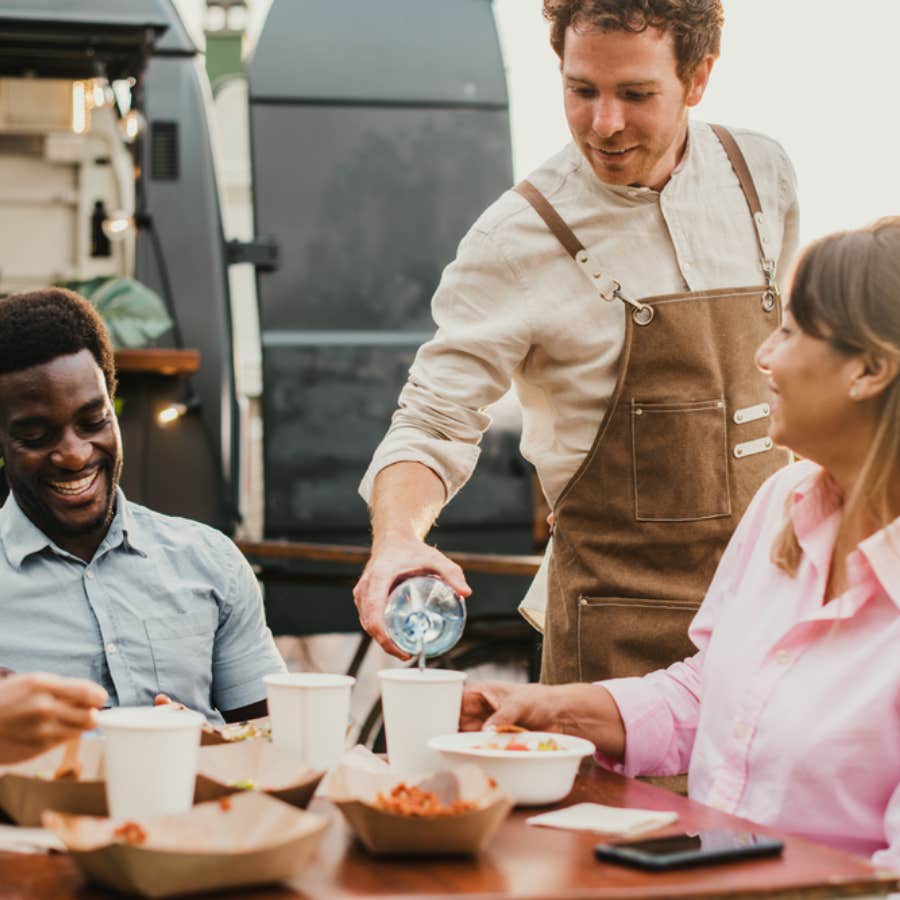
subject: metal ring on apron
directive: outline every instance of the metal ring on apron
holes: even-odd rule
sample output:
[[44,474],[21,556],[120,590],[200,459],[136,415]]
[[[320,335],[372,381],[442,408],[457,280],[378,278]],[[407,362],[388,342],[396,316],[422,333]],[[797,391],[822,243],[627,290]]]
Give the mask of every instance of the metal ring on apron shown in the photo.
[[763,295],[761,303],[763,310],[768,313],[774,311],[776,304],[776,296],[774,290],[767,290]]
[[655,311],[652,306],[641,303],[625,296],[617,285],[613,295],[626,304],[632,307],[632,318],[637,325],[644,326],[649,324],[654,319]]

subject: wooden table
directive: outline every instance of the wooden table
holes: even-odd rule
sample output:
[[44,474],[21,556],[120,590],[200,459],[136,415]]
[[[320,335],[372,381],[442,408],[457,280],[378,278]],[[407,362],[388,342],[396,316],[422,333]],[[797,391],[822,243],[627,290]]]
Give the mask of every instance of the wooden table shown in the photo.
[[[647,873],[597,862],[591,854],[597,835],[526,826],[527,811],[514,811],[479,858],[455,860],[380,860],[372,858],[353,840],[336,809],[323,800],[315,800],[312,808],[334,820],[314,861],[290,886],[228,892],[229,900],[281,900],[292,897],[304,900],[339,900],[343,898],[459,898],[490,900],[509,897],[533,900],[617,900],[641,898],[780,898],[815,898],[882,895],[900,887],[898,877],[874,870],[860,858],[785,836],[785,851],[781,858],[763,859],[663,873]],[[728,827],[753,828],[751,824],[647,784],[585,766],[567,803],[589,801],[643,808],[674,809],[681,819],[668,832]],[[9,900],[95,900],[117,896],[86,885],[69,857],[0,854],[0,899]]]

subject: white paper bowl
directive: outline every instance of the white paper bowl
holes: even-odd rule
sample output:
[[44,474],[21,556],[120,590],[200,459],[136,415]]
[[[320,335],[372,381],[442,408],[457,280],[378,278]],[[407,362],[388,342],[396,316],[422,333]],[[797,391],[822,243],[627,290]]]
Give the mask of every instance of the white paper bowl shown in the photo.
[[[537,805],[553,803],[562,799],[571,791],[581,759],[593,753],[595,748],[589,741],[573,736],[553,733],[531,732],[497,734],[493,732],[463,732],[435,737],[428,741],[428,746],[439,752],[451,765],[476,762],[517,805]],[[498,742],[505,744],[511,739],[520,740],[530,745],[553,738],[561,749],[549,751],[528,751],[483,749],[481,745]]]

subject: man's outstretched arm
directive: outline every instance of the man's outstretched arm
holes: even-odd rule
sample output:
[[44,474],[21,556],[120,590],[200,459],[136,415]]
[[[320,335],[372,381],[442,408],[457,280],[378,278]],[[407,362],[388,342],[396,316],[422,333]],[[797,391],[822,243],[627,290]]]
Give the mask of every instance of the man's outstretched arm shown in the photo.
[[362,627],[388,652],[399,657],[405,656],[389,639],[384,628],[383,611],[391,588],[401,576],[414,573],[429,572],[438,575],[462,596],[467,597],[471,592],[461,568],[424,541],[446,500],[444,483],[429,467],[417,462],[407,461],[393,464],[382,470],[375,479],[371,502],[372,540],[371,556],[362,575],[353,592]]

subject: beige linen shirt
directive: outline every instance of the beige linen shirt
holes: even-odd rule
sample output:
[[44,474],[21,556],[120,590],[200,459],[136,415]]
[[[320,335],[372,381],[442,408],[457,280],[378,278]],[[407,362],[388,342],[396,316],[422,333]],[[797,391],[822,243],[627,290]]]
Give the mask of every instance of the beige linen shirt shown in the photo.
[[[513,385],[522,404],[521,454],[534,465],[551,508],[591,447],[615,384],[625,331],[623,303],[603,301],[529,204],[516,192],[507,191],[484,212],[460,243],[456,259],[445,269],[431,306],[438,331],[417,353],[389,428],[360,484],[360,494],[370,502],[374,478],[381,469],[400,461],[418,461],[432,469],[445,484],[448,502],[468,480],[478,460],[480,438],[491,422],[485,410]],[[662,191],[604,184],[572,143],[527,177],[549,200],[592,255],[633,299],[675,292],[765,284],[752,218],[742,191],[723,148],[707,123],[691,122],[686,153]],[[768,256],[775,259],[781,281],[797,245],[798,211],[794,170],[779,143],[752,131],[732,129],[754,177],[763,211],[762,231]]]

